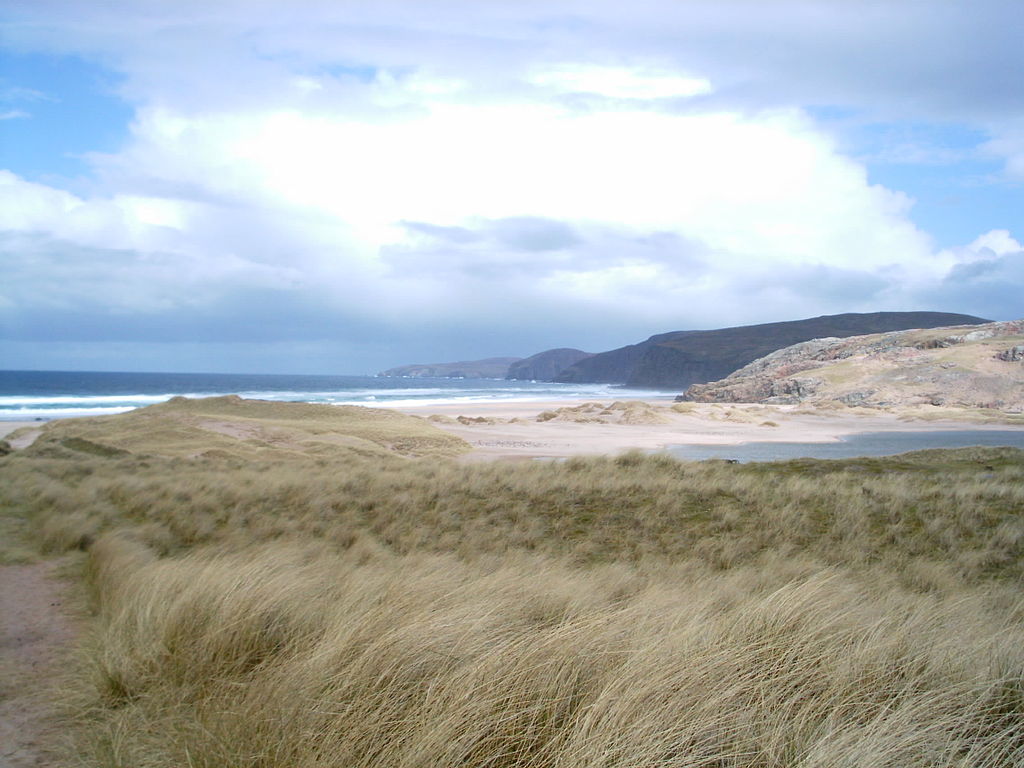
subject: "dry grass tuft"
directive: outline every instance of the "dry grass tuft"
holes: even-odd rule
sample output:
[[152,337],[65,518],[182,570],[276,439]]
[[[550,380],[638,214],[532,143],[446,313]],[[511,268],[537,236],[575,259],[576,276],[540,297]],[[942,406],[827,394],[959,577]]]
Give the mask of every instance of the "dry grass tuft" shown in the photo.
[[[309,420],[291,409],[229,401],[174,404],[140,419],[87,420],[49,428],[40,446],[0,458],[0,525],[50,552],[85,549],[96,620],[66,700],[78,719],[76,764],[92,766],[307,768],[318,766],[642,767],[647,766],[1016,766],[1024,764],[1024,608],[1019,587],[1024,576],[1024,452],[1007,449],[928,451],[887,458],[765,464],[687,463],[639,452],[555,462],[462,465],[441,457],[409,460],[411,444],[454,451],[426,422],[330,410]],[[165,455],[151,447],[161,434],[169,440]],[[612,405],[613,419],[631,411]]]
[[537,556],[516,556],[493,563],[467,564],[446,556],[353,557],[295,545],[274,545],[238,556],[201,552],[170,560],[147,558],[126,542],[104,540],[93,549],[93,569],[104,600],[97,634],[91,707],[114,713],[92,736],[103,745],[117,745],[119,765],[402,766],[422,765],[543,766],[778,765],[965,765],[1011,765],[1020,756],[1024,741],[1017,727],[1024,669],[1024,628],[1004,625],[998,596],[981,591],[941,599],[866,584],[842,571],[827,570],[793,578],[785,567],[769,570],[741,569],[726,575],[645,574],[614,566],[577,570]]

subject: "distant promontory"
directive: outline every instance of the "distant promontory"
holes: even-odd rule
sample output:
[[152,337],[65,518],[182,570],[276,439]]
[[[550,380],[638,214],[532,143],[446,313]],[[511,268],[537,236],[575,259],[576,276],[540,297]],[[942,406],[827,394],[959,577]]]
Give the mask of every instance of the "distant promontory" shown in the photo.
[[868,334],[941,327],[974,325],[991,322],[979,317],[953,313],[916,311],[904,312],[848,313],[806,319],[711,330],[674,331],[655,335],[641,342],[597,354],[571,348],[550,349],[525,358],[497,357],[474,361],[405,365],[389,369],[377,375],[388,377],[484,378],[623,385],[627,387],[681,392],[692,385],[722,379],[738,369],[777,350],[799,343],[821,338],[845,338]]
[[553,381],[560,373],[577,363],[594,355],[577,349],[567,348],[559,348],[545,351],[514,363],[508,369],[506,378],[512,380],[522,380]]
[[842,338],[865,334],[921,328],[978,324],[990,321],[969,315],[934,312],[878,312],[874,313],[850,313],[799,320],[711,330],[677,331],[655,335],[642,342],[592,356],[576,363],[555,377],[557,382],[622,384],[631,387],[682,391],[691,385],[721,379],[741,367],[776,350],[801,342],[824,337]]
[[385,377],[433,378],[477,378],[504,379],[508,372],[510,365],[518,362],[523,358],[513,357],[497,357],[474,361],[465,361],[446,363],[415,364],[400,366],[383,371],[377,375]]

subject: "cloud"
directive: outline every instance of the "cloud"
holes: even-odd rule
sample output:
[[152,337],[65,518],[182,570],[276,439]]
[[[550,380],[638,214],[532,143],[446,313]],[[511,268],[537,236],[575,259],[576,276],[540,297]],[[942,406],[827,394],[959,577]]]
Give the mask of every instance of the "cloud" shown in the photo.
[[981,235],[964,248],[957,250],[957,255],[960,260],[978,259],[980,258],[989,259],[1019,252],[1024,250],[1020,242],[1013,238],[1008,230],[1002,229],[990,231]]
[[535,216],[520,216],[500,219],[490,223],[489,227],[495,239],[504,246],[521,251],[542,252],[564,250],[582,242],[569,224]]
[[981,152],[1001,160],[1003,164],[1003,177],[1007,180],[1016,183],[1024,181],[1024,116],[1017,120],[999,125],[993,129],[993,137],[979,148]]
[[[343,114],[314,115],[293,111],[211,114],[196,118],[163,110],[142,110],[133,130],[133,142],[117,157],[94,159],[99,174],[120,187],[143,192],[170,188],[202,190],[203,195],[321,212],[351,223],[369,241],[389,244],[402,236],[401,221],[456,228],[475,217],[497,220],[521,218],[616,222],[648,231],[687,231],[710,245],[770,258],[873,260],[920,258],[925,241],[903,217],[909,203],[899,195],[867,184],[863,168],[837,154],[829,140],[795,112],[765,114],[754,120],[724,113],[685,115],[614,111],[580,115],[541,105],[486,104],[475,107],[432,101],[418,112],[396,115],[381,123]],[[832,213],[826,221],[818,214],[822,208]]]
[[620,99],[639,100],[682,98],[710,93],[713,89],[710,81],[705,78],[686,77],[672,72],[646,71],[642,69],[591,65],[562,64],[542,69],[528,77],[529,82],[560,92],[590,94]]
[[[195,336],[219,339],[217,330],[195,331],[199,318],[232,339],[243,324],[249,337],[313,336],[339,318],[374,318],[381,330],[424,316],[469,327],[521,324],[526,313],[552,328],[567,330],[565,318],[573,313],[645,332],[673,327],[758,320],[768,310],[791,315],[791,304],[748,292],[743,280],[753,272],[786,274],[824,264],[835,270],[896,271],[886,279],[910,280],[935,268],[927,239],[905,218],[908,200],[866,182],[865,174],[797,113],[775,113],[754,120],[731,114],[687,115],[616,110],[582,115],[547,106],[459,105],[431,99],[421,110],[370,123],[341,112],[314,115],[291,110],[190,116],[165,109],[141,109],[128,146],[118,155],[93,157],[98,176],[114,194],[82,197],[4,174],[0,179],[0,194],[7,196],[0,227],[40,238],[20,254],[33,254],[36,276],[20,269],[7,298],[31,307],[59,298],[67,305],[131,309],[146,321],[133,324],[158,338],[152,317]],[[310,306],[321,312],[254,323],[240,295],[260,306]],[[188,322],[173,322],[174,311],[188,313]],[[49,281],[61,287],[44,299]]]
[[55,99],[36,89],[29,88],[18,86],[7,86],[0,89],[0,102],[8,103],[17,102],[37,102],[46,101],[53,102]]
[[956,265],[936,288],[928,294],[932,301],[945,305],[961,306],[966,311],[984,317],[999,319],[1013,318],[1018,319],[1024,317],[1020,298],[1024,293],[1024,251],[1017,251],[992,259]]
[[[84,6],[71,0],[44,0],[9,10],[8,46],[101,58],[125,75],[120,91],[134,103],[197,115],[211,110],[242,111],[278,108],[371,114],[419,107],[407,97],[444,95],[467,105],[493,97],[520,103],[545,101],[584,111],[649,100],[651,109],[751,114],[801,105],[843,108],[863,121],[967,123],[993,136],[990,150],[1005,158],[1010,176],[1019,178],[1018,143],[1002,129],[1024,112],[1024,94],[1009,74],[1024,69],[1024,53],[1014,29],[1019,10],[1016,0],[940,4],[785,0],[769,3],[729,0],[598,2],[485,3],[468,15],[463,4],[442,0],[348,4],[306,0],[287,7],[231,0],[212,6],[192,2],[152,5],[120,1]],[[377,83],[380,97],[367,101],[365,84]]]
[[[958,118],[966,112],[993,116],[1019,113],[1024,97],[1009,73],[1019,71],[1024,60],[1014,25],[1019,9],[1015,0],[995,0],[935,6],[909,3],[783,0],[758,4],[745,0],[697,0],[685,3],[642,0],[625,5],[608,1],[555,0],[543,3],[492,2],[466,13],[464,4],[447,0],[397,1],[355,5],[307,0],[285,8],[272,3],[229,0],[212,5],[195,2],[140,4],[124,0],[87,6],[72,0],[42,0],[5,11],[10,20],[9,45],[98,54],[130,73],[132,94],[169,96],[197,104],[216,94],[218,78],[232,85],[245,71],[254,74],[247,89],[225,88],[228,104],[248,103],[294,80],[294,69],[302,76],[346,69],[362,75],[379,70],[429,72],[452,81],[465,81],[470,94],[476,81],[492,89],[546,71],[564,86],[600,92],[694,93],[694,83],[710,82],[717,96],[733,107],[741,101],[767,108],[798,103],[858,105],[867,109]],[[217,78],[194,78],[195,71],[217,72]],[[185,78],[197,87],[185,93],[178,87]]]
[[[12,46],[97,57],[122,74],[120,93],[135,109],[127,140],[116,152],[88,156],[93,176],[70,191],[0,171],[0,251],[6,268],[0,308],[8,338],[143,343],[346,343],[348,352],[409,348],[530,354],[533,346],[611,346],[659,331],[781,319],[836,311],[918,308],[957,310],[1018,284],[1016,233],[989,233],[967,247],[940,251],[911,221],[912,199],[872,183],[863,162],[850,158],[803,106],[839,103],[889,119],[910,114],[932,120],[967,114],[978,124],[1005,125],[1024,97],[995,67],[1024,61],[1021,48],[1000,22],[1009,7],[999,3],[922,10],[918,5],[825,3],[823,12],[805,3],[492,3],[466,15],[464,4],[443,2],[303,3],[300,12],[268,3],[79,4],[43,0],[16,10]],[[989,144],[1013,175],[1019,148],[1008,128]],[[931,161],[902,146],[890,155],[908,163]],[[967,32],[980,35],[987,46],[959,45]]]

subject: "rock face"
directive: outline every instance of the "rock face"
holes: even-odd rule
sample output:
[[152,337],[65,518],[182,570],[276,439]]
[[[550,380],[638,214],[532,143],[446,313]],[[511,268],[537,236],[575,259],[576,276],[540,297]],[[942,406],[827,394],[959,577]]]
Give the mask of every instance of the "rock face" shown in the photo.
[[797,343],[824,337],[841,338],[879,332],[986,323],[984,319],[968,315],[930,312],[880,312],[865,314],[851,313],[793,321],[704,331],[678,331],[653,336],[643,342],[592,356],[576,363],[555,377],[555,381],[579,383],[612,383],[644,388],[678,390],[700,383],[722,378],[739,368],[775,350]]
[[706,402],[813,403],[838,403],[874,407],[929,405],[996,409],[1012,413],[1024,412],[1024,338],[1024,320],[979,325],[904,331],[844,338],[821,338],[799,343],[771,353],[748,364],[720,381],[692,385],[677,399]]
[[557,375],[579,361],[594,355],[577,349],[565,348],[558,348],[545,351],[514,363],[509,366],[506,378],[510,380],[522,380],[553,381]]
[[500,357],[474,361],[466,361],[447,363],[417,364],[395,367],[379,373],[378,376],[387,377],[435,378],[488,378],[501,379],[505,378],[509,370],[510,365],[519,362],[522,358],[510,357]]

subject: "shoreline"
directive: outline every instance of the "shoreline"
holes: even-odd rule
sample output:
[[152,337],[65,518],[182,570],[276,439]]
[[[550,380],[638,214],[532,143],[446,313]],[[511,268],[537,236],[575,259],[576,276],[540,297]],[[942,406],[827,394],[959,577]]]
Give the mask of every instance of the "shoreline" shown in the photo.
[[[973,420],[966,413],[961,417],[924,418],[919,414],[852,408],[839,411],[813,409],[797,405],[675,403],[671,394],[658,397],[585,399],[581,398],[490,401],[388,405],[385,401],[366,407],[393,410],[429,420],[436,427],[467,442],[474,449],[462,457],[461,461],[528,460],[539,458],[564,458],[575,455],[612,455],[632,449],[658,451],[677,446],[734,446],[749,443],[834,443],[855,434],[874,432],[906,432],[1024,430],[1024,425]],[[15,450],[29,446],[48,423],[63,419],[0,421],[0,440],[22,427],[30,430],[10,443]]]
[[[834,412],[784,405],[687,403],[677,411],[672,400],[647,398],[623,399],[614,402],[635,404],[636,418],[631,422],[608,411],[609,401],[580,400],[459,404],[395,408],[401,412],[426,418],[442,429],[465,440],[475,449],[464,457],[464,461],[479,461],[569,457],[573,455],[609,455],[632,449],[655,451],[686,445],[727,446],[756,442],[801,443],[833,443],[854,434],[874,432],[910,432],[1024,430],[1020,425],[972,421],[966,418],[906,419],[902,413],[856,409]],[[574,409],[582,409],[589,403],[600,403],[601,407],[574,413]],[[537,420],[546,411],[560,414],[553,419]]]

